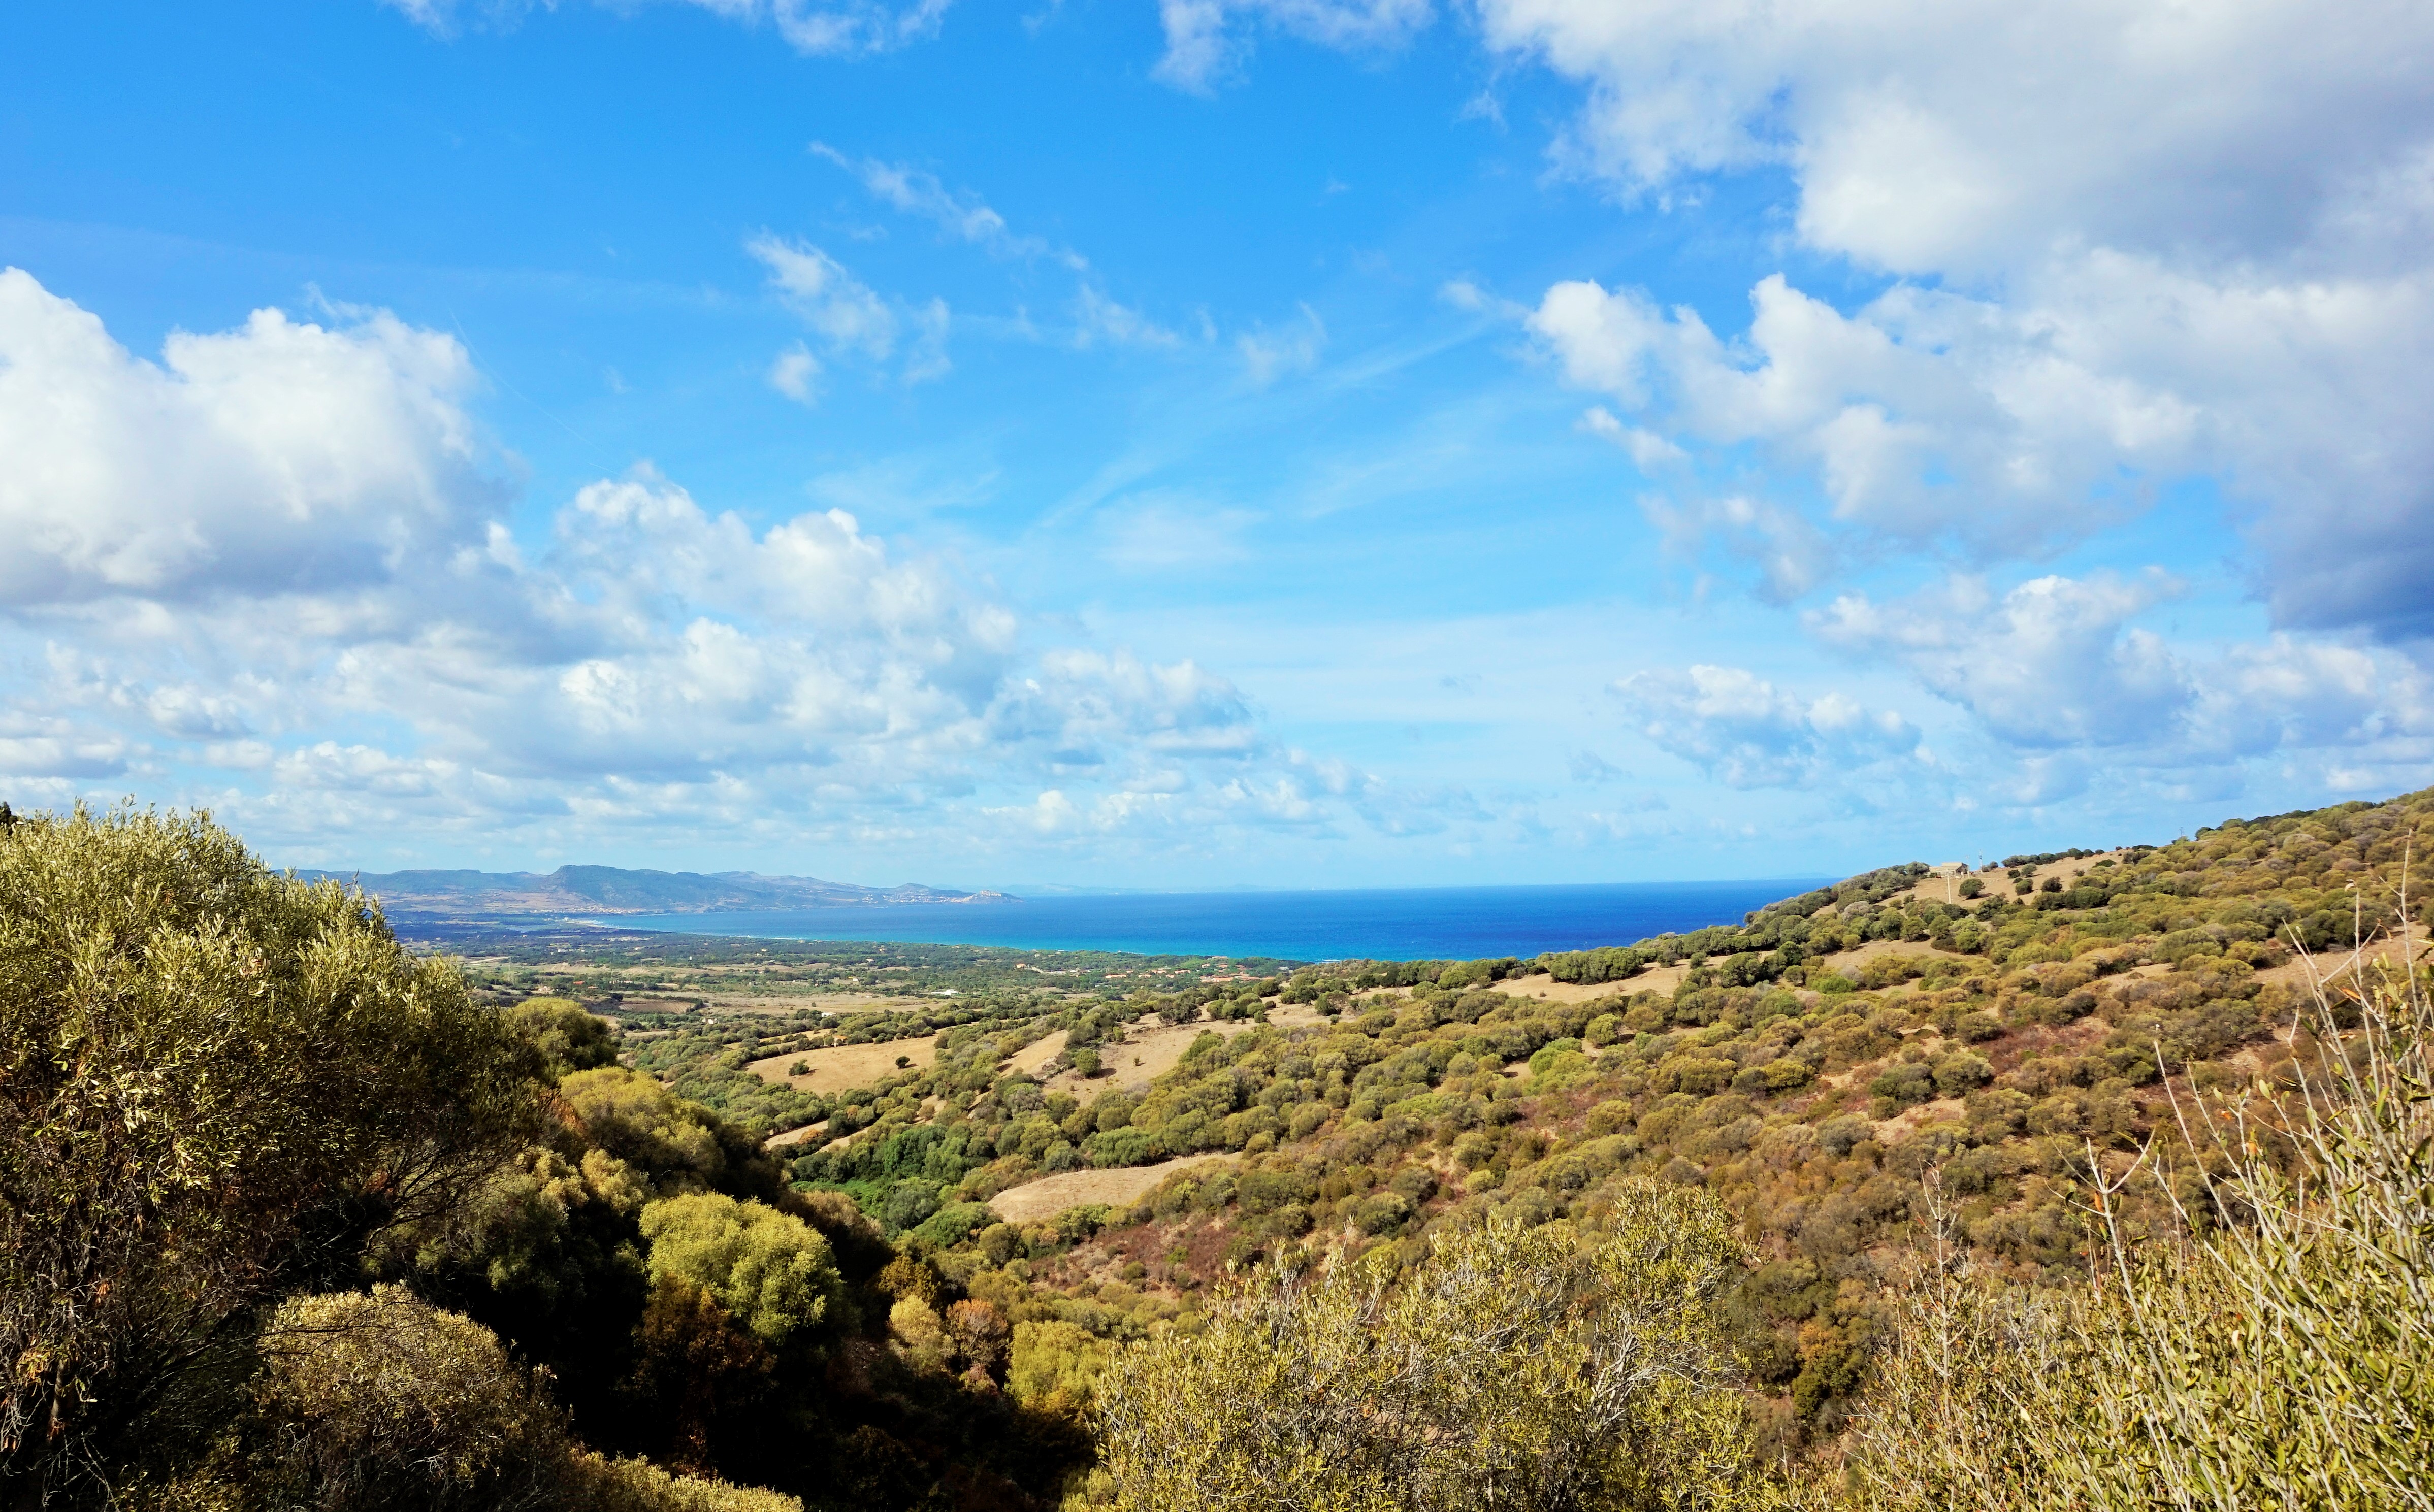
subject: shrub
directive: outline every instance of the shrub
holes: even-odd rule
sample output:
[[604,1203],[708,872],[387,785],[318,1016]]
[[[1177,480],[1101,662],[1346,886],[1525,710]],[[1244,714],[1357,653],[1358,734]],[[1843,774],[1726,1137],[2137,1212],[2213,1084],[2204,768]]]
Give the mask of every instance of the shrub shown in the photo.
[[1073,1324],[1056,1319],[1015,1323],[1005,1387],[1017,1402],[1037,1410],[1077,1412],[1088,1404],[1114,1347]]
[[632,1458],[610,1459],[593,1453],[574,1455],[568,1477],[567,1512],[804,1512],[800,1499],[770,1490],[736,1486],[719,1480],[673,1475],[643,1459]]
[[1871,1081],[1868,1090],[1873,1096],[1885,1099],[1896,1110],[1930,1100],[1937,1095],[1933,1072],[1926,1064],[1901,1063],[1889,1068]]
[[566,1425],[547,1399],[543,1385],[513,1368],[494,1335],[471,1320],[419,1301],[402,1287],[381,1286],[370,1295],[311,1296],[292,1300],[277,1309],[265,1334],[265,1368],[253,1390],[279,1463],[267,1477],[330,1512],[396,1506],[538,1508],[554,1504],[568,1449]]
[[24,818],[0,836],[0,1474],[57,1484],[126,1450],[163,1450],[168,1435],[214,1430],[228,1410],[212,1397],[249,1344],[245,1317],[299,1285],[348,1270],[369,1237],[459,1208],[535,1128],[534,1055],[491,1010],[473,1004],[453,968],[403,950],[369,900],[332,884],[309,885],[271,873],[205,816],[79,809],[66,818]]
[[1640,1181],[1619,1191],[1615,1232],[1592,1236],[1561,1222],[1529,1229],[1500,1225],[1445,1235],[1397,1287],[1392,1265],[1338,1260],[1313,1283],[1277,1268],[1219,1298],[1197,1334],[1169,1334],[1118,1352],[1100,1386],[1103,1460],[1122,1504],[1140,1512],[1295,1506],[1358,1511],[1723,1505],[1746,1477],[1751,1437],[1729,1339],[1714,1302],[1741,1258],[1729,1215],[1705,1193],[1666,1191]]
[[969,1202],[947,1206],[921,1222],[911,1232],[920,1241],[939,1249],[951,1248],[997,1222],[995,1215],[985,1203]]
[[640,1227],[649,1245],[647,1266],[653,1281],[676,1277],[708,1291],[741,1327],[773,1349],[807,1339],[832,1329],[837,1310],[843,1305],[843,1285],[826,1238],[801,1219],[754,1201],[740,1201],[718,1194],[698,1194],[653,1202],[643,1209]]
[[[2381,988],[2346,1045],[2335,1034],[2333,1004],[2317,1000],[2323,1052],[2275,1107],[2183,1106],[2200,1158],[2176,1186],[2198,1202],[2177,1238],[2134,1237],[2123,1220],[2128,1178],[2099,1186],[2106,1275],[2100,1288],[2042,1296],[1981,1284],[1945,1240],[1894,1301],[1880,1371],[1855,1433],[1849,1466],[1862,1504],[1896,1509],[2071,1506],[2094,1509],[2220,1506],[2408,1507],[2426,1503],[2424,1442],[2434,1430],[2434,1316],[2423,1300],[2434,1264],[2434,1085],[2425,1049],[2434,1016],[2420,981]],[[2295,1152],[2289,1170],[2269,1158],[2275,1144]]]
[[608,1022],[590,1013],[570,998],[537,995],[508,1009],[505,1016],[509,1027],[540,1055],[551,1077],[613,1063],[617,1053],[614,1030]]

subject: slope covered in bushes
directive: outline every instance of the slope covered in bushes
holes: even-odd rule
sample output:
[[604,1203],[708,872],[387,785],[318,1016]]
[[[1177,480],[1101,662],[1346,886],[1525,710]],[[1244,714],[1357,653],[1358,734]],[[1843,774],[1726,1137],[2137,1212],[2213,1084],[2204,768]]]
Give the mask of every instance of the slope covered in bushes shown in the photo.
[[[362,897],[275,877],[208,822],[137,814],[36,818],[0,839],[0,946],[9,965],[0,1153],[0,1323],[13,1366],[0,1405],[0,1476],[81,1505],[958,1508],[1169,1504],[1176,1455],[1255,1499],[1282,1468],[1321,1505],[1462,1499],[1437,1448],[1465,1434],[1492,1448],[1518,1504],[1772,1505],[1862,1486],[1883,1504],[2015,1505],[2039,1475],[2152,1475],[2104,1447],[2109,1423],[2206,1466],[2183,1359],[2229,1359],[2246,1337],[2200,1325],[2226,1277],[2294,1277],[2291,1306],[2379,1317],[2425,1285],[2422,1255],[2377,1249],[2385,1268],[2237,1249],[2328,1156],[2275,1089],[2310,1088],[2380,1043],[2405,1115],[2384,1146],[2422,1164],[2422,1019],[2371,1009],[2374,983],[2340,985],[2311,1013],[2305,961],[2409,919],[2403,871],[2434,793],[2223,825],[2163,846],[2020,858],[1966,879],[1894,866],[1694,932],[1526,961],[1337,962],[1260,977],[1203,972],[1169,994],[1017,994],[941,1013],[934,1060],[804,1105],[754,1098],[741,1044],[675,1032],[631,1041],[564,999],[485,1009],[449,967],[403,952]],[[1389,1418],[1332,1419],[1230,1383],[1295,1378],[1260,1340],[1288,1340],[1331,1380],[1425,1383]],[[2327,1352],[2294,1313],[2279,1382],[2354,1391],[2360,1369],[2418,1383],[2422,1329]],[[1930,1432],[1955,1443],[2037,1392],[2078,1432],[1905,1457],[1903,1392],[1957,1416]],[[1044,1176],[1147,1171],[1121,1199],[1010,1223],[993,1202]],[[1542,1380],[1453,1347],[1473,1327],[1583,1355]],[[2262,1087],[2254,1141],[2212,1142],[2206,1110]],[[1966,1380],[1922,1375],[1943,1338],[1977,1339],[1994,1363]],[[2200,1318],[2180,1335],[2129,1330],[2105,1295],[2162,1300],[2144,1316]],[[2182,1424],[2120,1416],[2139,1368]],[[2076,1396],[2014,1360],[2068,1360],[2093,1384]],[[2391,1428],[2390,1382],[2340,1453]],[[770,1123],[816,1115],[808,1138],[769,1150]],[[1173,1065],[1129,1071],[1156,1034]],[[2250,1392],[2223,1411],[2297,1411]],[[1849,1448],[1852,1481],[1819,1478]],[[1680,1476],[1633,1476],[1671,1453]]]
[[[1773,1442],[1789,1449],[1831,1436],[1844,1419],[1879,1327],[1885,1264],[1912,1238],[1923,1180],[1935,1171],[1963,1240],[1986,1266],[2029,1283],[2080,1277],[2088,1266],[2087,1181],[2172,1126],[2164,1079],[2204,1090],[2290,1075],[2302,949],[2328,951],[2399,920],[2403,867],[2427,795],[2217,826],[2163,847],[2028,858],[1981,878],[1977,899],[1922,897],[1925,868],[1892,868],[1757,912],[1741,925],[1533,962],[1335,963],[1212,999],[1132,1000],[1106,1012],[1285,1016],[1281,1004],[1313,1004],[1319,1019],[1204,1036],[1147,1092],[1077,1096],[993,1069],[1021,1032],[970,1040],[934,1072],[873,1089],[846,1122],[875,1124],[842,1147],[795,1158],[797,1181],[846,1189],[962,1284],[1098,1304],[1116,1340],[1157,1308],[1187,1307],[1226,1265],[1318,1249],[1385,1249],[1414,1264],[1435,1232],[1488,1221],[1600,1220],[1635,1178],[1703,1186],[1723,1199],[1754,1241],[1756,1258],[1729,1302],[1753,1382],[1770,1397]],[[1020,1227],[993,1223],[986,1198],[1044,1169],[1144,1162],[1216,1149],[1241,1158],[1174,1176],[1136,1203]],[[2167,1222],[2151,1192],[2131,1194],[2126,1223]]]

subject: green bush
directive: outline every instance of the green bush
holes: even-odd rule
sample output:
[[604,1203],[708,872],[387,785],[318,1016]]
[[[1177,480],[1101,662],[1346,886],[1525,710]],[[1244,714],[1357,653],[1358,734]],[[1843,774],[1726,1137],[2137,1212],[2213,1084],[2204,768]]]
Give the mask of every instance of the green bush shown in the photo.
[[718,1194],[694,1194],[653,1202],[641,1211],[641,1230],[649,1246],[647,1264],[653,1281],[675,1277],[707,1291],[743,1329],[772,1348],[812,1339],[833,1330],[843,1300],[843,1283],[825,1236],[800,1218],[753,1201],[742,1201]]
[[125,1453],[166,1453],[180,1434],[209,1432],[227,1415],[214,1393],[249,1345],[246,1318],[296,1286],[348,1270],[366,1243],[389,1230],[456,1211],[538,1128],[534,1055],[493,1011],[472,1003],[453,968],[401,949],[371,902],[333,884],[309,885],[271,873],[205,816],[79,809],[66,818],[23,818],[0,837],[0,1477],[60,1485]]
[[540,1053],[551,1077],[610,1064],[616,1061],[617,1050],[614,1028],[608,1021],[587,1012],[574,999],[537,995],[506,1010],[506,1024]]
[[1196,1334],[1169,1334],[1118,1352],[1098,1387],[1103,1461],[1120,1504],[1140,1512],[1305,1506],[1349,1512],[1596,1506],[1619,1509],[1752,1504],[1750,1420],[1717,1299],[1741,1260],[1729,1215],[1707,1195],[1638,1184],[1621,1192],[1612,1233],[1591,1234],[1564,1224],[1448,1232],[1397,1285],[1392,1266],[1339,1260],[1313,1282],[1276,1269],[1220,1298]]

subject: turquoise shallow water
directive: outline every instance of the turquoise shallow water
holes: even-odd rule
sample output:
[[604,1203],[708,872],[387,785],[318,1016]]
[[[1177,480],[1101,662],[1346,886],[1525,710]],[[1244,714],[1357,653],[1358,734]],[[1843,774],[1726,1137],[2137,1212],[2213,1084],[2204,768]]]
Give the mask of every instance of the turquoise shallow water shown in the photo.
[[907,905],[616,917],[617,926],[756,938],[999,945],[1012,948],[1269,957],[1309,960],[1334,959],[1473,959],[1627,943],[1652,935],[1741,920],[1744,913],[1827,880],[1792,878],[1723,882],[1052,896],[995,905]]

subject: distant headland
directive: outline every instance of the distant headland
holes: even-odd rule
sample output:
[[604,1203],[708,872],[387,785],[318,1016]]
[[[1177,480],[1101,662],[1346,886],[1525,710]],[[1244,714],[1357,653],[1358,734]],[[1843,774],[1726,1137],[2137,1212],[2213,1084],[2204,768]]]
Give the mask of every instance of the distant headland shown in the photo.
[[799,876],[771,876],[744,872],[707,874],[626,869],[595,865],[564,865],[550,873],[491,873],[471,870],[407,870],[384,875],[305,870],[299,875],[359,885],[393,914],[501,917],[655,914],[912,904],[993,904],[1019,901],[1011,894],[998,891],[943,889],[910,883],[881,889]]

